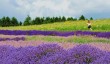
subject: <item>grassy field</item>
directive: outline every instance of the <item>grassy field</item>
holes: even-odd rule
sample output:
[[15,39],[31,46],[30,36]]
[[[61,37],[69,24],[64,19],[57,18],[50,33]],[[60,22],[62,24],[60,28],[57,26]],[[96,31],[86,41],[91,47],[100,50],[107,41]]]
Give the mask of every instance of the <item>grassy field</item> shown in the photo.
[[110,43],[110,39],[102,38],[95,37],[91,36],[71,36],[67,37],[53,36],[44,36],[38,35],[40,36],[28,36],[26,37],[26,41],[41,41],[50,42],[54,42],[67,43],[79,43],[83,44],[88,43],[96,42],[99,43],[97,42],[101,43],[99,42],[106,43]]
[[[35,25],[26,26],[22,26],[10,27],[0,27],[0,30],[53,30],[57,31],[55,30],[60,31],[67,31],[80,30],[88,30],[87,25],[87,20],[83,21],[72,21],[58,22],[50,24]],[[93,30],[91,31],[110,31],[110,19],[101,19],[99,20],[94,20],[90,21],[92,22],[92,28]]]

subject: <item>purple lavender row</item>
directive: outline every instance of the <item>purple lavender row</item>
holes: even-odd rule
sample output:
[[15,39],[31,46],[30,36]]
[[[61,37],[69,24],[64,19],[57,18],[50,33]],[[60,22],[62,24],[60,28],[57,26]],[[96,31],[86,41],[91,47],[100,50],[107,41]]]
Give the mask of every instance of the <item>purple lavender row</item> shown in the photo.
[[0,41],[13,41],[11,40],[16,41],[22,40],[23,41],[26,39],[23,37],[16,37],[14,38],[0,38]]
[[0,46],[0,63],[3,64],[109,64],[110,62],[110,52],[103,51],[97,48],[87,45],[79,45],[71,49],[66,50],[56,44],[42,44],[44,45],[40,45],[36,47],[31,46],[25,47],[21,47],[17,48],[10,46]]
[[0,34],[9,35],[45,35],[58,36],[65,36],[66,37],[67,36],[78,35],[76,36],[81,35],[92,35],[93,36],[106,38],[110,38],[110,32],[98,32],[84,31],[77,31],[65,32],[51,31],[45,31],[31,30],[24,31],[22,30],[0,30]]

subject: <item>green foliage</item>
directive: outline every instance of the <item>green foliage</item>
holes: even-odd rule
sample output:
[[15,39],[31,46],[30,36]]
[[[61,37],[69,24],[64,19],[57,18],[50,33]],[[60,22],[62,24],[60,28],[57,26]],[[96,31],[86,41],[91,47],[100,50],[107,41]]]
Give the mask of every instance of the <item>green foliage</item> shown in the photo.
[[44,22],[44,17],[42,17],[40,18],[41,24]]
[[82,14],[79,18],[79,20],[85,20],[85,18]]
[[18,26],[18,20],[14,17],[13,16],[11,20],[9,17],[2,17],[2,19],[0,21],[0,26],[5,27],[14,26]]
[[62,20],[62,21],[66,21],[66,19],[63,15]]
[[42,23],[51,23],[51,18],[50,17],[46,17],[45,21]]
[[18,26],[19,25],[18,20],[14,17],[12,17],[11,24],[11,26]]
[[90,19],[91,20],[93,20],[92,16]]
[[31,23],[30,24],[31,20],[31,17],[28,15],[25,20],[23,25],[26,26],[26,25],[30,25]]
[[0,26],[2,26],[2,20],[0,18]]
[[6,20],[5,19],[7,18],[3,17],[2,16],[1,22],[0,22],[2,27],[5,27]]
[[5,24],[6,28],[8,26],[10,26],[11,22],[10,18],[8,17],[7,16],[5,20]]
[[58,22],[59,20],[59,18],[57,17],[55,17],[55,22]]
[[76,21],[77,19],[78,18],[69,17],[68,16],[67,21]]
[[[28,14],[27,17],[26,17],[24,22],[18,22],[18,20],[14,17],[11,18],[11,19],[8,17],[4,17],[0,19],[0,26],[4,27],[11,26],[18,26],[25,25],[23,26],[33,25],[37,25],[50,23],[59,22],[72,21],[77,21],[77,18],[69,17],[68,16],[67,20],[65,16],[53,17],[36,17],[35,19],[31,20],[31,18]],[[85,18],[82,14],[81,17],[80,16],[79,20],[85,20]],[[93,20],[92,16],[90,19],[91,20]]]
[[61,16],[59,16],[58,21],[61,22],[62,20]]
[[68,21],[72,21],[74,19],[72,17],[68,17],[67,20]]
[[36,17],[31,23],[33,25],[43,24],[42,23],[43,19],[42,21],[40,17]]
[[[44,24],[57,22],[61,22],[66,21],[66,19],[63,15],[63,17],[59,16],[60,17],[44,17],[46,18],[42,17],[37,17],[33,20],[31,21],[31,25],[35,25]],[[74,19],[73,18],[73,20],[74,20]]]

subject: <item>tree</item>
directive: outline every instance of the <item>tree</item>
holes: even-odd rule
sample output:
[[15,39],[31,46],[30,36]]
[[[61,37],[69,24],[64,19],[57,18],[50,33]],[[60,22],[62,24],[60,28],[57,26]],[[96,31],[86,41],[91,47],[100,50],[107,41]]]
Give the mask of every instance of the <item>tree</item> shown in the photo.
[[67,21],[73,21],[73,17],[69,17],[68,16]]
[[10,18],[7,16],[5,19],[5,26],[10,26],[11,22]]
[[18,26],[19,25],[18,20],[14,17],[12,17],[11,22],[11,26]]
[[1,26],[4,27],[6,26],[6,21],[5,23],[6,19],[5,21],[6,18],[4,17],[6,16],[2,17],[1,22]]
[[92,16],[90,19],[91,20],[93,20]]
[[85,18],[82,14],[79,19],[80,20],[85,20]]
[[40,19],[40,17],[36,17],[35,20],[35,24],[41,24],[42,23]]
[[61,22],[62,18],[61,20],[61,16],[59,16],[58,21]]
[[58,22],[59,20],[59,18],[57,17],[55,17],[55,22]]
[[35,25],[36,23],[34,19],[31,21],[31,25]]
[[55,17],[52,17],[52,22],[55,22]]
[[44,18],[37,17],[33,20],[32,20],[31,24],[34,25],[42,24],[44,20]]
[[2,23],[1,19],[0,18],[0,26],[2,26],[1,22]]
[[50,17],[46,17],[45,21],[43,22],[46,23],[51,23],[51,18]]
[[44,20],[45,20],[43,16],[41,19],[40,17],[41,24],[43,24]]
[[26,26],[26,25],[30,25],[31,23],[31,17],[28,15],[25,20],[23,25]]
[[66,21],[66,19],[63,15],[62,20],[62,21]]

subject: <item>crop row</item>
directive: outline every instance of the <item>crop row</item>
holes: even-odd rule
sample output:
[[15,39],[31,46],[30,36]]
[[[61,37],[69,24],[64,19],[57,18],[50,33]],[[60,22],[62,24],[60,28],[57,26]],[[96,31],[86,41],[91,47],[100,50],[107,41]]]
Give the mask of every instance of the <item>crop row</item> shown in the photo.
[[14,38],[0,38],[0,41],[13,41],[11,40],[16,41],[22,40],[23,42],[25,39],[25,37],[16,37]]
[[33,46],[23,47],[16,48],[11,46],[0,46],[0,63],[3,64],[109,64],[110,60],[110,52],[100,50],[100,49],[93,47],[89,45],[77,45],[77,46],[70,49],[66,50],[60,46],[56,44],[42,44],[44,45],[40,45],[36,47]]
[[9,35],[43,35],[47,36],[45,35],[58,36],[69,36],[76,35],[76,36],[83,35],[90,35],[98,37],[109,38],[110,38],[110,32],[98,32],[84,31],[77,31],[65,32],[51,31],[44,31],[30,30],[25,31],[19,30],[0,30],[0,34]]

